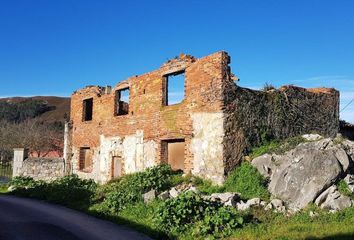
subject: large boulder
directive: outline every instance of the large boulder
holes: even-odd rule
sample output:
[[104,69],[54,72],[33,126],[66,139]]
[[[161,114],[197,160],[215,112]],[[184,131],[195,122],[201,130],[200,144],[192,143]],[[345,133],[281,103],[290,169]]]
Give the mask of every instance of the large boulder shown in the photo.
[[[274,197],[279,198],[286,202],[291,209],[295,210],[303,208],[316,199],[320,194],[334,183],[343,173],[347,171],[351,164],[352,159],[348,157],[348,150],[341,144],[336,142],[329,138],[317,141],[301,143],[296,148],[281,155],[271,154],[267,154],[257,158],[252,161],[252,165],[256,167],[263,176],[268,177],[270,181],[269,186],[269,190]],[[349,146],[351,143],[347,143]]]

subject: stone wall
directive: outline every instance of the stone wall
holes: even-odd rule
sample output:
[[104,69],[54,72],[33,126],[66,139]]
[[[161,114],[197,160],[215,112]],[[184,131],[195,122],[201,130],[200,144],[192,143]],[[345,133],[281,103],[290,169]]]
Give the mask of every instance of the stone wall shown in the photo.
[[227,104],[225,111],[225,130],[226,134],[225,138],[226,158],[228,161],[225,167],[226,171],[235,167],[246,153],[253,147],[274,139],[283,139],[309,133],[317,133],[324,136],[331,137],[335,137],[339,129],[339,92],[334,89],[321,88],[313,89],[308,89],[292,86],[284,86],[279,89],[273,89],[266,91],[258,91],[239,87],[234,84],[230,84],[226,92],[225,97]]
[[36,180],[38,180],[51,181],[64,176],[64,159],[60,158],[28,158],[23,161],[22,166],[19,171],[17,175],[31,177]]

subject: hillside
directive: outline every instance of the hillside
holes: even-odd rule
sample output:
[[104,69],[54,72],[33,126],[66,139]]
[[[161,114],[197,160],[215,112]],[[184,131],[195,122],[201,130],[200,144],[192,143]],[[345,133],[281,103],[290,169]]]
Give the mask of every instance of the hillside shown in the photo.
[[65,120],[65,116],[69,117],[70,115],[70,98],[63,97],[47,96],[35,96],[33,97],[20,97],[4,98],[0,98],[0,103],[21,104],[21,103],[30,102],[42,102],[45,107],[47,107],[36,117],[45,122],[53,122],[58,121],[62,122]]

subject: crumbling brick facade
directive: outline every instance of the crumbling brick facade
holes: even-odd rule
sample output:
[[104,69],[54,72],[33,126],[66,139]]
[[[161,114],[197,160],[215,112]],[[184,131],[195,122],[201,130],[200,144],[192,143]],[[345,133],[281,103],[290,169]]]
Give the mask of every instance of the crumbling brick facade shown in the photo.
[[[184,172],[191,173],[211,180],[215,183],[221,183],[226,173],[238,164],[240,158],[230,157],[233,152],[238,153],[240,149],[244,147],[241,140],[229,135],[233,132],[237,132],[238,124],[229,124],[236,108],[229,105],[236,103],[229,98],[235,98],[230,92],[234,93],[235,83],[229,67],[230,59],[226,52],[219,52],[199,59],[186,55],[182,55],[165,63],[157,70],[139,76],[135,76],[119,83],[113,88],[108,87],[90,86],[75,92],[71,99],[71,149],[72,155],[71,162],[72,172],[84,178],[92,178],[100,182],[105,182],[120,175],[136,172],[161,163],[167,163],[182,168]],[[177,104],[168,105],[167,101],[168,89],[168,76],[184,72],[184,100]],[[129,103],[120,100],[125,89],[130,91]],[[333,122],[337,121],[338,115],[324,111]],[[182,156],[170,156],[173,151],[177,154]],[[180,152],[181,146],[184,152]]]

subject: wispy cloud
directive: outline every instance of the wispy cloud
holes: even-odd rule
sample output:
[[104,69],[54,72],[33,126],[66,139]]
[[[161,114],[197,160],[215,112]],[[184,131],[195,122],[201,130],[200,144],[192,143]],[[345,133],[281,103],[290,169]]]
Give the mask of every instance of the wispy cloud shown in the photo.
[[342,89],[346,89],[350,88],[354,90],[354,77],[351,77],[343,75],[330,75],[326,76],[316,76],[310,77],[303,79],[295,79],[289,82],[296,84],[312,87],[321,86],[330,87],[334,87],[340,90]]

